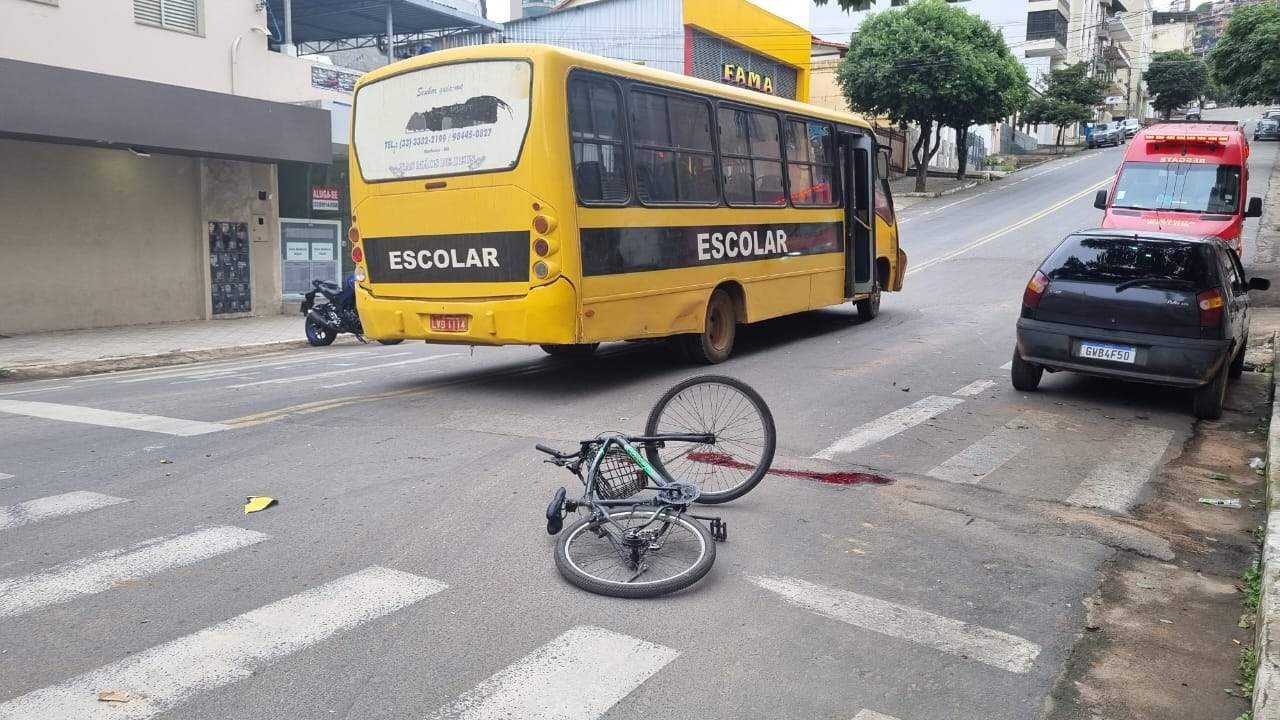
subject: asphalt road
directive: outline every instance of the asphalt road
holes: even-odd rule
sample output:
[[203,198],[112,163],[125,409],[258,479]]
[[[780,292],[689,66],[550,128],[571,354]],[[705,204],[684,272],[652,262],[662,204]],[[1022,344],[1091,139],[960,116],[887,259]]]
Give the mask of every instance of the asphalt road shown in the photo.
[[[732,533],[709,576],[686,592],[655,601],[625,601],[584,594],[558,577],[541,513],[555,488],[577,481],[539,461],[534,442],[564,443],[608,429],[637,430],[662,390],[698,370],[677,364],[656,346],[618,344],[585,365],[559,362],[528,348],[466,349],[422,345],[335,347],[154,370],[0,386],[0,719],[91,718],[639,718],[1021,719],[1038,717],[1083,625],[1082,599],[1097,587],[1100,564],[1119,546],[1160,557],[1168,548],[1122,520],[1147,480],[1194,431],[1186,394],[1062,375],[1046,377],[1039,394],[1015,393],[1006,372],[1022,286],[1040,260],[1065,233],[1100,220],[1091,198],[1121,161],[1123,148],[1092,151],[1013,175],[978,192],[920,203],[902,214],[902,233],[912,266],[904,292],[886,297],[880,318],[864,324],[846,306],[744,328],[736,357],[717,369],[755,385],[778,420],[781,468],[869,469],[893,482],[845,486],[772,475],[747,497],[718,509]],[[1278,145],[1255,145],[1252,194],[1262,194]],[[247,495],[273,495],[280,505],[247,517],[240,507]],[[127,704],[99,702],[97,692],[128,691]]]

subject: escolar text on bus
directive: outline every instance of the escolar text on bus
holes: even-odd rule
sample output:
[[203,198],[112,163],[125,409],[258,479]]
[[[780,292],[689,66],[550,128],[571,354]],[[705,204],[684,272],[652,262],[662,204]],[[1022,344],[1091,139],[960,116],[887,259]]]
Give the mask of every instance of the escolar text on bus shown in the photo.
[[788,252],[786,234],[783,229],[766,230],[762,236],[760,230],[745,230],[738,232],[702,232],[697,234],[698,260],[715,260],[723,258],[745,257],[771,255]]

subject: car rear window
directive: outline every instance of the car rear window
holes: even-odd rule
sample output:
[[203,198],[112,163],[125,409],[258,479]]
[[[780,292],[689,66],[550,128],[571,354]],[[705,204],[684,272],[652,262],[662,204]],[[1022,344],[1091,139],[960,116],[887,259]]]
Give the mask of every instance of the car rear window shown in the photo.
[[1211,285],[1201,247],[1197,244],[1165,241],[1146,241],[1128,238],[1073,236],[1063,242],[1042,265],[1042,271],[1052,280],[1068,280],[1116,284],[1130,280],[1153,278],[1190,281],[1197,289]]

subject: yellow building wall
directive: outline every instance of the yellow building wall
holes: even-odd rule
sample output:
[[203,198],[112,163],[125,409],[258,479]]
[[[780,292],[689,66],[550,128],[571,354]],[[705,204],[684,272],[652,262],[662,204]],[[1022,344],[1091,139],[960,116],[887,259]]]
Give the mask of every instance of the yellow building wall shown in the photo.
[[810,58],[812,37],[809,31],[744,0],[686,0],[683,4],[683,21],[686,26],[692,26],[793,67],[797,70],[797,101],[808,102],[810,95]]
[[827,58],[819,58],[812,61],[810,76],[809,102],[818,106],[843,112],[849,112],[848,103],[836,79],[836,69],[839,63],[839,57],[834,56]]

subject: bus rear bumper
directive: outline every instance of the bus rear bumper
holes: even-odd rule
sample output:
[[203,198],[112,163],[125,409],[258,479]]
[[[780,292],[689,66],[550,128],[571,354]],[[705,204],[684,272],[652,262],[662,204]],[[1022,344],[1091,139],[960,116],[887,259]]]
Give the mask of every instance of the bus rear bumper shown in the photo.
[[[382,298],[374,296],[365,288],[357,286],[357,305],[366,336],[375,340],[414,339],[435,343],[481,345],[532,344],[568,344],[578,342],[578,324],[576,314],[576,294],[572,285],[563,278],[549,285],[533,288],[523,297],[479,300]],[[431,330],[431,316],[466,316],[466,330]]]

